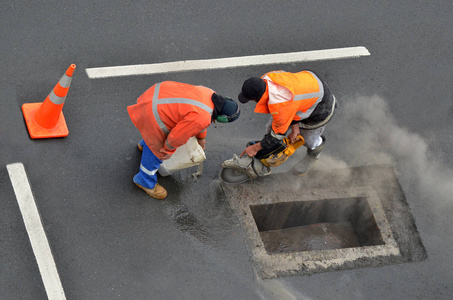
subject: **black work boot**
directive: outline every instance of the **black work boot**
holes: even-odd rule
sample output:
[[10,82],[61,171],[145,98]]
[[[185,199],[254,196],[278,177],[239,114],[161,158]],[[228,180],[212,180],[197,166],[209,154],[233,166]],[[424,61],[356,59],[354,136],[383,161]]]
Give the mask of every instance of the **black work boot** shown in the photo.
[[292,168],[293,172],[297,175],[299,176],[303,176],[307,174],[310,169],[314,166],[318,159],[323,149],[325,144],[325,140],[326,140],[324,136],[321,136],[322,140],[323,140],[321,144],[319,146],[312,150],[311,149],[307,149],[307,153],[305,157]]

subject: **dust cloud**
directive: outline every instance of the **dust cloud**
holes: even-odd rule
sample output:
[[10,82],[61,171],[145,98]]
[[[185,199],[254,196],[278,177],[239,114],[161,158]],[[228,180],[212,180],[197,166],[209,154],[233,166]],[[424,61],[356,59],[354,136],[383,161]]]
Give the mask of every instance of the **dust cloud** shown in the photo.
[[[427,141],[420,135],[398,125],[390,110],[388,103],[382,98],[376,95],[369,97],[359,97],[342,102],[341,106],[333,120],[326,126],[325,133],[327,137],[326,147],[314,169],[341,169],[351,166],[358,166],[378,164],[390,164],[394,166],[398,174],[402,174],[407,179],[416,182],[420,192],[438,201],[451,202],[453,193],[453,171],[443,166],[441,161],[430,153]],[[305,155],[305,148],[300,148],[291,160],[295,163]],[[291,163],[284,168],[279,169],[277,173],[288,171]],[[329,144],[329,137],[334,141]]]
[[389,163],[395,165],[398,173],[402,174],[410,179],[415,180],[421,192],[441,201],[450,201],[453,193],[453,171],[442,166],[442,162],[431,154],[426,140],[419,135],[399,126],[394,118],[386,101],[377,95],[370,97],[360,97],[352,101],[345,103],[341,113],[344,115],[334,127],[340,131],[348,145],[342,152],[349,151],[354,154],[349,158],[352,164],[370,164]]

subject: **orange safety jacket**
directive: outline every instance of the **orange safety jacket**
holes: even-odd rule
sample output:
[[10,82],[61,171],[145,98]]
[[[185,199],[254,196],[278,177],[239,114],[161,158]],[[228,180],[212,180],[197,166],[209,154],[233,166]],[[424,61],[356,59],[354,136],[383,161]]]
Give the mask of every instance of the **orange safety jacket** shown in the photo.
[[[299,121],[307,118],[316,107],[317,104],[322,101],[324,94],[324,90],[323,85],[319,78],[311,71],[305,70],[297,73],[293,73],[282,71],[277,71],[269,72],[261,77],[266,83],[266,91],[258,102],[254,111],[257,113],[269,113],[273,116],[272,129],[276,134],[285,134],[289,127],[292,121]],[[291,98],[286,101],[277,100],[269,96],[269,83],[266,77],[279,86],[287,89],[291,94]]]
[[[131,119],[133,123],[141,133],[143,139],[152,152],[160,159],[167,153],[172,155],[177,148],[185,144],[191,137],[204,138],[207,133],[206,129],[211,124],[214,107],[214,103],[211,99],[214,91],[206,87],[187,84],[169,81],[165,81],[154,85],[139,97],[136,104],[127,107]],[[163,149],[164,153],[159,150]]]

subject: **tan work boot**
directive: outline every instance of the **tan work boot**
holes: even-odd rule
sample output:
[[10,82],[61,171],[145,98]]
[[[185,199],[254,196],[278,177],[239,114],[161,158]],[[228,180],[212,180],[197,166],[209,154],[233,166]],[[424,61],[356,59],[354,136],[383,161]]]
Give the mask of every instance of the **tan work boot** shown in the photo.
[[157,183],[153,189],[149,189],[144,187],[137,183],[134,184],[136,185],[143,190],[150,196],[156,199],[160,199],[159,200],[166,198],[167,194],[167,193],[166,189]]

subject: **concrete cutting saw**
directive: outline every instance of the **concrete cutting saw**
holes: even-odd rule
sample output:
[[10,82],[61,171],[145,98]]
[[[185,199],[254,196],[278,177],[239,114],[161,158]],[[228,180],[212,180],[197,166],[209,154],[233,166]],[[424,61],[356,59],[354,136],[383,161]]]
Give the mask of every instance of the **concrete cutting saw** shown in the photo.
[[[298,135],[296,142],[292,143],[291,144],[289,138],[284,138],[281,145],[280,145],[275,149],[262,155],[259,151],[255,157],[250,157],[246,154],[240,157],[234,153],[233,158],[224,161],[221,165],[222,169],[220,173],[220,180],[228,184],[239,184],[244,183],[250,180],[252,182],[257,178],[261,176],[266,176],[271,174],[271,167],[276,167],[284,163],[298,148],[302,146],[305,142],[302,136]],[[260,141],[248,142],[246,146],[247,147]]]

